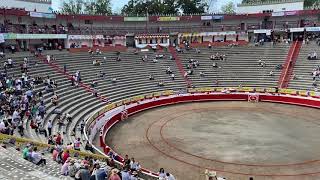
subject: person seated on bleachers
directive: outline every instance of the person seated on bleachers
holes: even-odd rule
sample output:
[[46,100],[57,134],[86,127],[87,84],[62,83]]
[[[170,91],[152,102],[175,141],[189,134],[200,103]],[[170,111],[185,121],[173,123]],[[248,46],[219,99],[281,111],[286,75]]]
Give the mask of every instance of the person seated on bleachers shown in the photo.
[[188,77],[188,73],[187,70],[184,74],[184,78]]
[[197,68],[199,65],[199,61],[197,60],[192,63],[192,64],[194,68]]
[[269,74],[269,76],[274,76],[274,72],[272,71],[270,71]]
[[175,60],[176,59],[172,56],[169,56],[170,61],[171,60]]
[[215,61],[212,66],[214,68],[218,68],[218,65]]
[[204,77],[205,76],[204,72],[200,71],[199,75],[201,76],[199,77]]
[[155,58],[158,59],[160,59],[164,57],[164,55],[162,54],[156,54]]
[[149,80],[154,80],[154,77],[151,73],[149,76]]
[[283,69],[283,65],[281,64],[277,64],[275,68],[276,70],[280,70]]
[[100,78],[105,78],[106,74],[105,72],[100,71],[100,75],[99,73]]
[[52,104],[55,106],[59,105],[58,104],[59,99],[57,94],[54,93],[53,97],[51,99]]
[[92,83],[89,85],[93,88],[95,88],[97,86],[97,82],[93,80],[92,79]]
[[215,60],[216,58],[216,56],[215,55],[211,55],[210,58],[210,60]]
[[72,119],[72,116],[67,112],[65,115],[65,117],[68,123],[70,123]]
[[313,87],[317,87],[317,80],[314,80],[312,84]]
[[153,63],[157,63],[159,61],[156,59],[157,58],[153,59]]
[[0,51],[0,58],[5,58],[5,55],[3,51]]
[[89,54],[93,54],[93,50],[91,49],[89,49],[88,52]]
[[89,150],[90,151],[93,153],[94,153],[94,149],[90,143],[88,142],[90,141],[87,141],[85,146],[85,150]]
[[116,59],[116,61],[121,61],[121,58],[119,54]]
[[171,79],[174,80],[175,78],[175,74],[173,72],[171,75]]
[[97,48],[96,50],[96,54],[99,55],[101,55],[103,53],[100,51],[101,50]]
[[182,49],[177,46],[176,49],[176,50],[178,53],[182,53],[184,51]]
[[80,151],[81,143],[82,145],[80,138],[78,137],[73,144],[74,144],[74,150],[76,150]]
[[7,64],[8,68],[12,68],[13,66],[13,60],[10,58],[7,59]]
[[317,58],[317,54],[314,50],[314,52],[308,54],[308,60],[316,60]]
[[312,72],[312,77],[313,81],[315,81],[317,76],[318,76],[318,72],[316,70]]
[[199,53],[197,54],[201,53],[200,49],[196,48],[196,53]]
[[168,66],[166,70],[166,74],[171,74],[172,72],[171,68]]
[[265,67],[266,65],[265,61],[263,61],[259,60],[259,63],[260,67]]
[[293,74],[292,78],[294,79],[292,80],[298,80],[298,78],[296,74]]
[[211,43],[209,43],[208,46],[209,49],[213,48],[212,47]]
[[159,88],[160,87],[163,87],[165,85],[163,80],[160,80],[158,83]]
[[31,155],[32,158],[32,162],[37,165],[42,165],[42,164],[46,165],[46,159],[42,158],[42,156],[38,151],[37,147],[34,147],[33,151]]
[[138,55],[139,51],[137,49],[134,51],[134,55]]
[[46,57],[47,62],[50,63],[51,57],[52,56],[48,55]]
[[189,69],[187,72],[188,75],[193,75],[193,69]]
[[114,83],[118,82],[117,81],[117,78],[111,78],[111,82]]
[[92,62],[94,66],[100,66],[101,65],[101,61],[97,60],[93,60],[93,62]]

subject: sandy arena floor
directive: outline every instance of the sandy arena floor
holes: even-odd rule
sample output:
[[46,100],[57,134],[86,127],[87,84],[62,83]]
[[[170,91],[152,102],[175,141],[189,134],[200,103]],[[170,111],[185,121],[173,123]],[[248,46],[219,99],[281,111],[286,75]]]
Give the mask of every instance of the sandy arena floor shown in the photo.
[[228,102],[207,102],[203,103],[189,103],[152,109],[135,115],[113,127],[108,134],[106,142],[117,152],[122,155],[127,154],[141,163],[143,167],[157,172],[161,166],[173,174],[179,180],[204,180],[204,172],[206,168],[218,171],[219,176],[225,177],[229,180],[248,180],[251,175],[256,180],[320,180],[320,138],[320,110],[316,109],[297,106],[268,103]]

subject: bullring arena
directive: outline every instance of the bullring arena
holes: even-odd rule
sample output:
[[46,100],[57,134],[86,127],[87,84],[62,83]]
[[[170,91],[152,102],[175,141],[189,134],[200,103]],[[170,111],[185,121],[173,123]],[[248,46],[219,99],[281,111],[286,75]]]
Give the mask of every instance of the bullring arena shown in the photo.
[[[219,176],[229,179],[245,179],[249,176],[259,179],[317,179],[318,153],[318,144],[317,140],[319,125],[317,118],[319,112],[317,108],[304,107],[290,104],[295,104],[296,97],[280,97],[281,95],[270,94],[262,97],[261,102],[255,103],[237,100],[245,100],[249,94],[226,94],[212,93],[199,95],[168,97],[163,100],[154,100],[158,103],[149,102],[136,104],[137,107],[128,107],[129,113],[134,114],[127,119],[122,119],[112,127],[112,122],[106,135],[105,142],[115,151],[122,155],[130,152],[129,156],[135,157],[145,168],[156,169],[163,167],[176,175],[178,179],[205,179],[204,169],[218,171]],[[308,102],[299,105],[315,106]],[[169,106],[161,106],[165,103]]]
[[224,176],[228,179],[247,179],[247,176],[260,176],[255,179],[316,179],[320,177],[309,178],[296,176],[286,177],[275,175],[283,175],[311,173],[318,171],[319,162],[315,162],[319,156],[319,124],[318,120],[319,110],[291,105],[269,103],[232,102],[211,102],[180,104],[143,111],[118,124],[108,133],[106,141],[116,152],[134,157],[145,167],[151,169],[158,169],[162,167],[175,174],[176,178],[188,180],[197,179],[204,179],[204,169],[220,170],[219,176]]

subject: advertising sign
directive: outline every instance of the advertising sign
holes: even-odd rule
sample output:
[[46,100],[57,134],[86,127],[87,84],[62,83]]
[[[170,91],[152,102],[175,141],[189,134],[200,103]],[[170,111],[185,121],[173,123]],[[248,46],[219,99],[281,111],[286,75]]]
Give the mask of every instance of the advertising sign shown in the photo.
[[180,17],[159,17],[158,16],[157,21],[179,21],[180,19]]
[[126,22],[130,22],[131,20],[131,22],[148,21],[148,18],[146,17],[124,17],[124,21]]
[[213,19],[212,16],[201,16],[201,20],[212,20]]
[[55,14],[47,13],[33,12],[31,12],[29,13],[30,17],[45,18],[52,18],[52,19],[56,18],[56,15]]

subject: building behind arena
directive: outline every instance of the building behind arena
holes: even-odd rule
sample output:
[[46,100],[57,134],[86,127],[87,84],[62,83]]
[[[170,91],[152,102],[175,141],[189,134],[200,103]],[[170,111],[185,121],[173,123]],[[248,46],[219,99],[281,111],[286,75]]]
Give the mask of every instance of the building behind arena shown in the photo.
[[27,11],[40,12],[44,13],[48,13],[52,12],[52,1],[50,0],[5,0],[1,1],[1,6],[3,8],[19,8],[24,9]]

